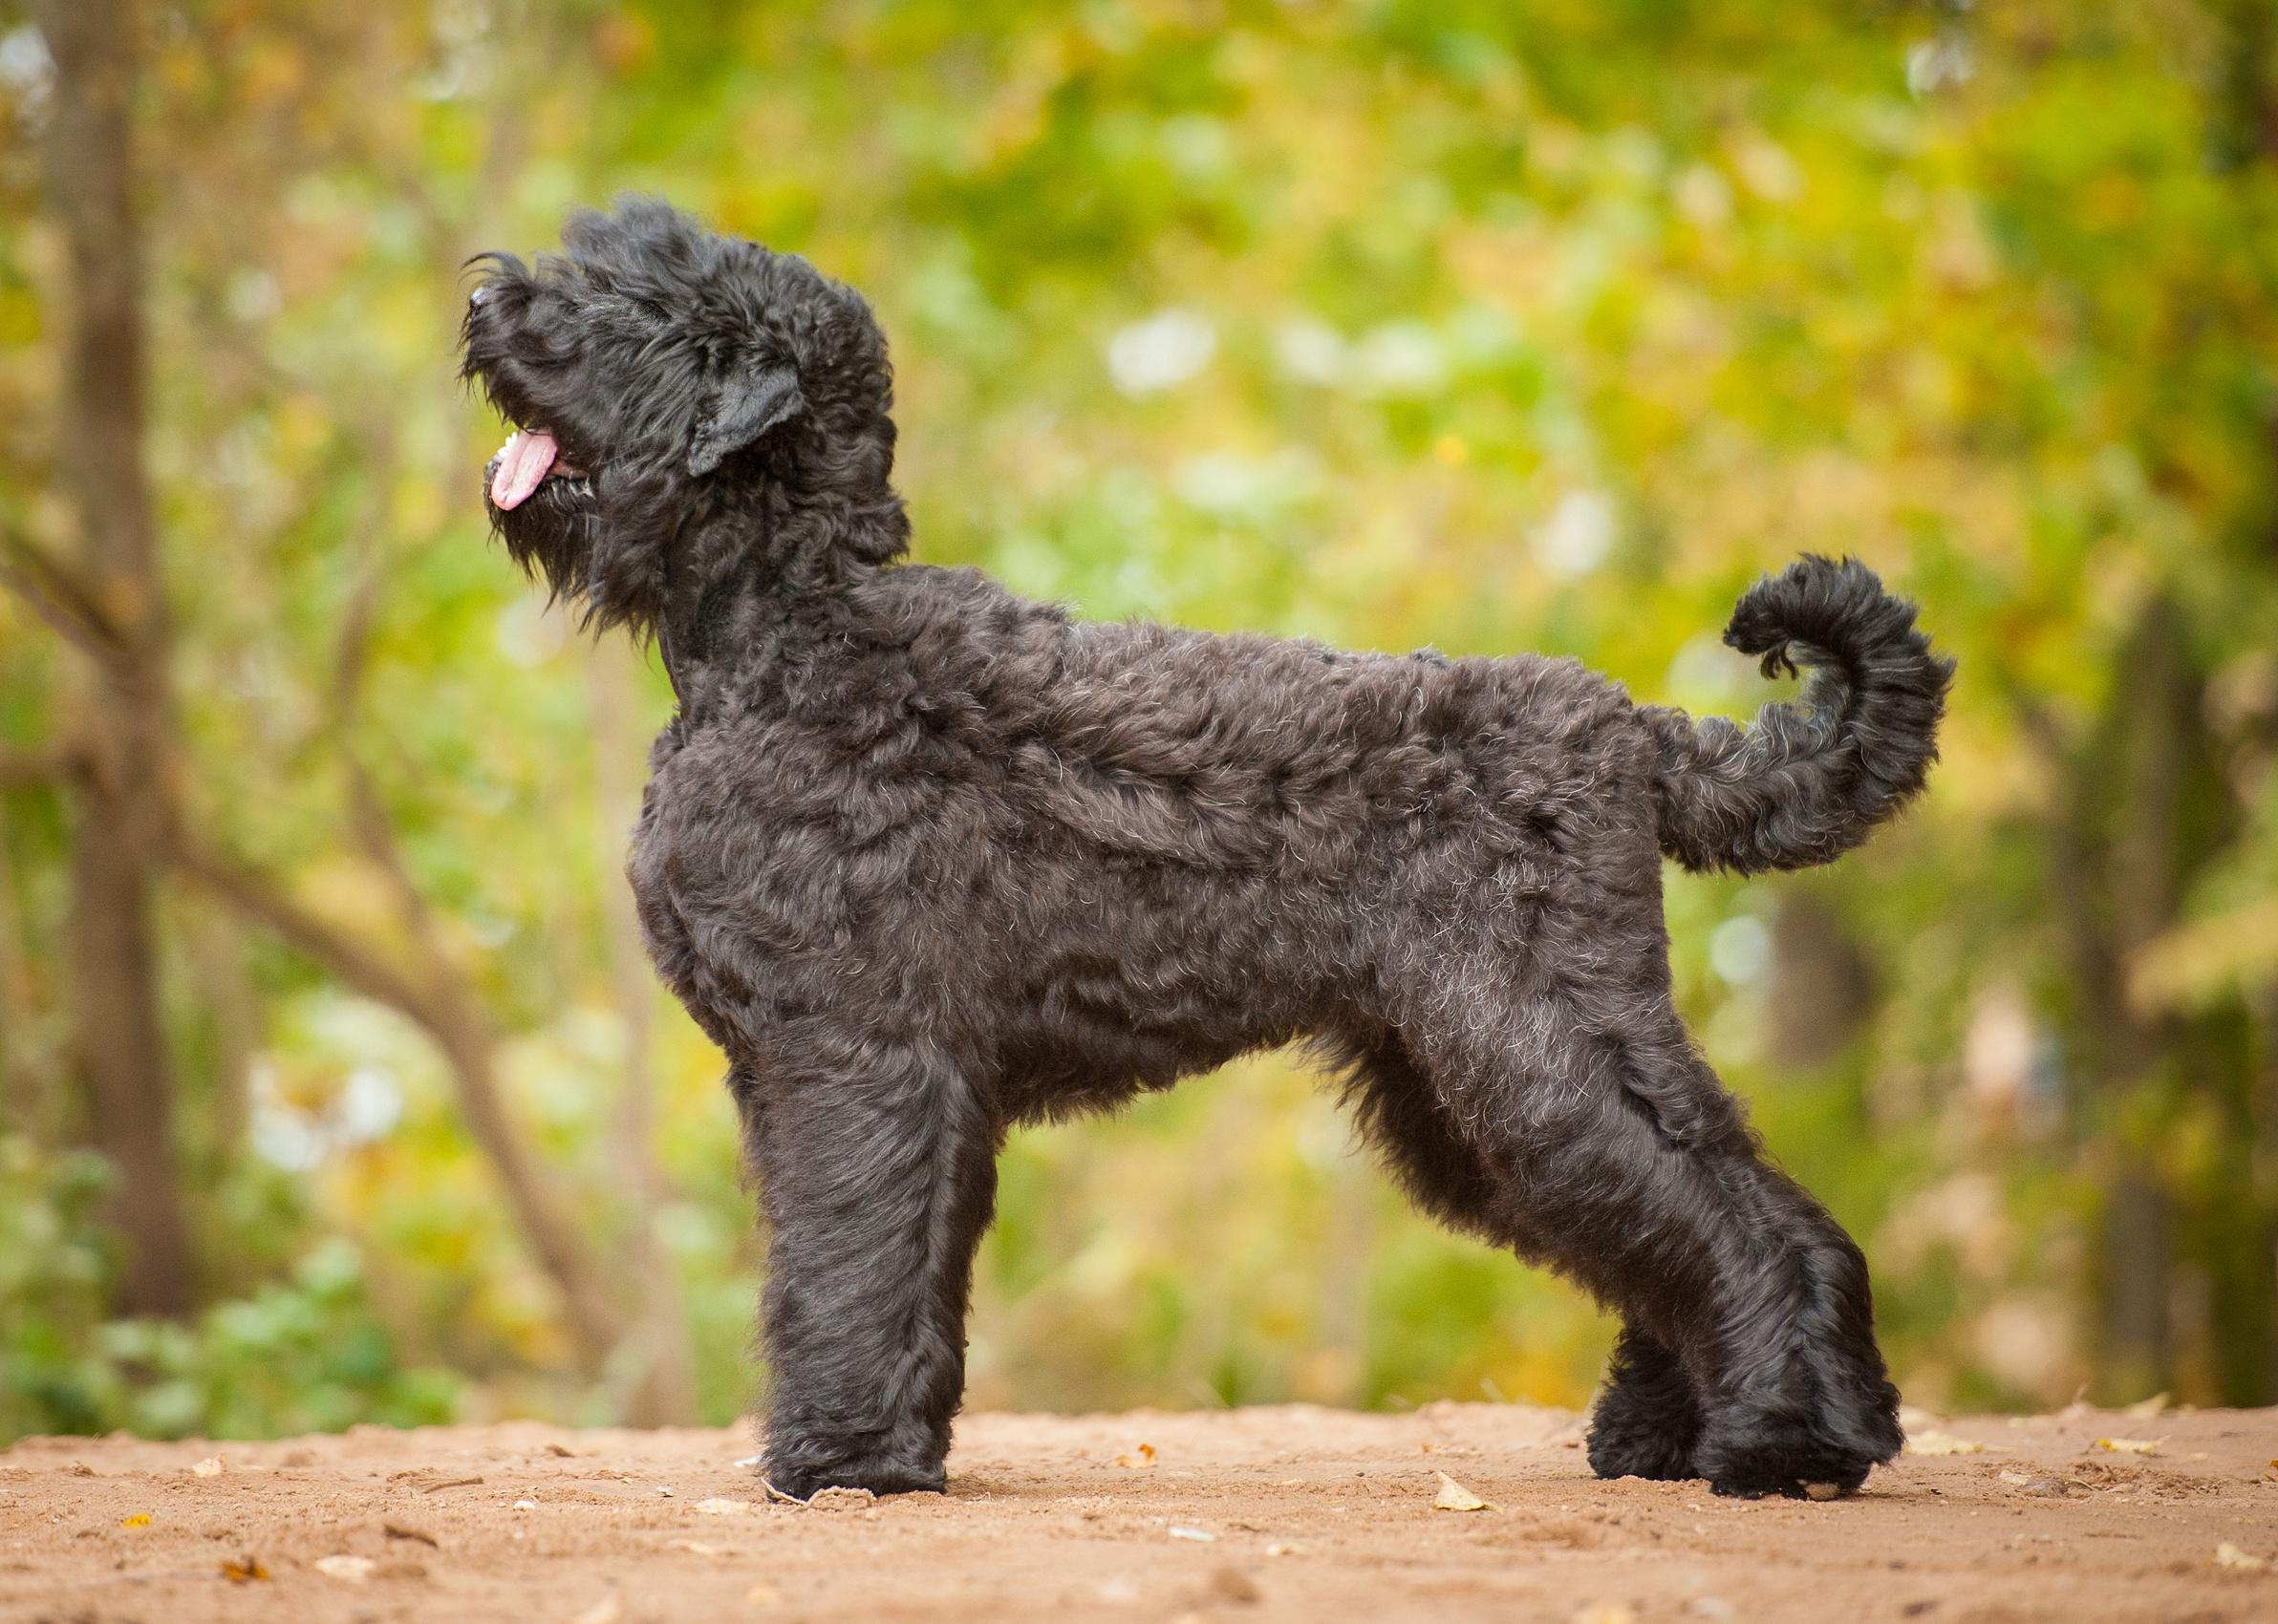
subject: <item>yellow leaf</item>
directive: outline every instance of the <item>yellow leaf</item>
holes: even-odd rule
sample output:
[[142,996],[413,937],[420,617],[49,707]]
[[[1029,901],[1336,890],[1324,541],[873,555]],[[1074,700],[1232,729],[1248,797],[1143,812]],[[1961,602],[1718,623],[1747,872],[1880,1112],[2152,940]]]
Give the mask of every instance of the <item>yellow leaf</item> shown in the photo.
[[1157,1453],[1153,1445],[1142,1442],[1135,1452],[1117,1455],[1114,1464],[1128,1469],[1146,1469],[1155,1465]]
[[1493,1506],[1454,1480],[1444,1471],[1436,1474],[1438,1488],[1432,1504],[1435,1509],[1461,1512],[1468,1512],[1494,1509]]
[[140,1528],[151,1526],[153,1518],[148,1512],[133,1514],[121,1519],[119,1526],[123,1528]]
[[247,1553],[240,1557],[223,1562],[220,1567],[221,1575],[233,1584],[269,1581],[271,1574],[256,1554]]
[[1984,1452],[1986,1446],[1981,1442],[1965,1439],[1934,1429],[1929,1429],[1917,1434],[1909,1434],[1905,1442],[1905,1453],[1918,1456],[1949,1456]]
[[2095,1447],[2108,1451],[2144,1455],[2156,1454],[2166,1440],[2140,1440],[2115,1437],[2096,1439]]

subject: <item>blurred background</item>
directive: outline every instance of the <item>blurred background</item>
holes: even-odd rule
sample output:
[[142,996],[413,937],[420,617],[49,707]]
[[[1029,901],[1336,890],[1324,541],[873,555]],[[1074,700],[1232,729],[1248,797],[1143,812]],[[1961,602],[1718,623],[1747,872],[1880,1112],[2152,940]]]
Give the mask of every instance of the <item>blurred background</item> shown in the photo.
[[[1962,675],[1930,797],[1836,869],[1749,884],[1671,877],[1669,911],[1685,1013],[1781,1157],[1862,1237],[1895,1369],[1929,1406],[2278,1399],[2278,17],[2264,0],[1396,0],[531,4],[518,0],[61,0],[0,11],[0,1430],[233,1435],[526,1413],[574,1421],[727,1420],[748,1404],[757,1249],[717,1057],[650,977],[618,871],[649,738],[671,700],[653,656],[584,639],[486,544],[477,480],[503,428],[452,376],[467,254],[549,244],[571,204],[650,189],[863,287],[893,336],[915,549],[1082,609],[1395,649],[1573,653],[1650,698],[1739,715],[1777,693],[1716,637],[1738,591],[1800,549],[1858,552],[1913,595]],[[1408,1213],[1298,1056],[1269,1055],[1107,1120],[1019,1136],[978,1286],[971,1401],[1034,1407],[1588,1399],[1611,1327],[1580,1294]]]

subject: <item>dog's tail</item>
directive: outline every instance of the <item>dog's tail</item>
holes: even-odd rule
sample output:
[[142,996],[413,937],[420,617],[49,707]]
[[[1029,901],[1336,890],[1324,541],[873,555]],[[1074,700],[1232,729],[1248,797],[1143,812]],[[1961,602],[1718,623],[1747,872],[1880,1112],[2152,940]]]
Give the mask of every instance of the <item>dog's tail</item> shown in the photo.
[[1761,659],[1764,673],[1809,668],[1799,702],[1767,705],[1745,731],[1724,717],[1696,720],[1670,707],[1639,708],[1660,749],[1656,779],[1660,847],[1689,870],[1754,872],[1824,864],[1851,849],[1923,787],[1954,664],[1934,654],[1909,603],[1887,593],[1875,574],[1854,558],[1836,562],[1808,554],[1779,575],[1762,579],[1741,599],[1724,634],[1726,644]]

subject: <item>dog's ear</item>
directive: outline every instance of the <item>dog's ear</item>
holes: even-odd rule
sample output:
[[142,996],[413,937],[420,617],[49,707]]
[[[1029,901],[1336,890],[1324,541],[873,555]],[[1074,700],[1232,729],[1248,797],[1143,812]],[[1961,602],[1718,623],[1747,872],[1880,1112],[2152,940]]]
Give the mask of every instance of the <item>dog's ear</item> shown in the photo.
[[741,370],[723,384],[714,410],[699,426],[690,448],[688,465],[691,476],[701,477],[714,471],[728,456],[748,446],[771,429],[804,410],[806,404],[795,369],[785,361]]

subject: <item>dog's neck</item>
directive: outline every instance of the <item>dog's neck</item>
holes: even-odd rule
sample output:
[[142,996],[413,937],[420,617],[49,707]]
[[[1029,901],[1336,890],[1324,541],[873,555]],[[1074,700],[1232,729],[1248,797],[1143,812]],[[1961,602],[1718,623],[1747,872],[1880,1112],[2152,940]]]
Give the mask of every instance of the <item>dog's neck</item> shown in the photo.
[[778,489],[768,501],[713,518],[677,539],[654,624],[659,651],[683,715],[698,710],[723,675],[758,656],[763,648],[810,633],[844,616],[857,584],[905,550],[909,527],[900,498],[883,485],[866,502],[803,500]]

